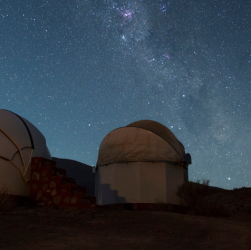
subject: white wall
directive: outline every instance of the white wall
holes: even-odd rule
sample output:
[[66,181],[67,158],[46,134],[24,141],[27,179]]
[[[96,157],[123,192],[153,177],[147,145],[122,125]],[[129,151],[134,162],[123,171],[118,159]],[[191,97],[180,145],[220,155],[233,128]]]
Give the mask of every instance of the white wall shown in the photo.
[[97,204],[101,205],[119,203],[146,203],[165,202],[175,204],[179,204],[179,200],[176,194],[178,186],[184,182],[184,174],[182,166],[173,165],[162,162],[131,162],[129,163],[116,163],[100,167],[98,169],[96,173],[96,192]]

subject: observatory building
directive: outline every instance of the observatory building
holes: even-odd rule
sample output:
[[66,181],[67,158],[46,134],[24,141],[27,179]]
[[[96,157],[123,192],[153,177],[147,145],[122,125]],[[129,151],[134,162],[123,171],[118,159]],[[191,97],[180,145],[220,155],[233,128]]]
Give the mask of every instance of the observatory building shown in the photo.
[[46,141],[44,137],[40,131],[33,125],[28,121],[22,117],[10,111],[6,110],[0,109],[0,188],[6,185],[11,195],[29,196],[30,191],[30,187],[29,183],[30,179],[30,165],[32,157],[42,157],[47,159],[51,159],[50,153],[46,145]]
[[192,163],[190,154],[185,154],[185,150],[183,145],[167,127],[157,122],[149,120],[142,120],[129,124],[128,126],[116,129],[107,134],[102,141],[100,145],[98,158],[96,166],[95,185],[95,192],[97,204],[102,205],[120,203],[153,203],[162,202],[180,205],[181,201],[176,194],[178,187],[188,180],[188,165]]
[[145,204],[161,202],[180,205],[181,201],[177,195],[178,187],[188,180],[188,165],[192,163],[190,154],[186,154],[183,145],[168,128],[157,122],[149,120],[138,121],[112,131],[105,136],[100,145],[98,158],[94,174],[93,167],[70,160],[55,158],[51,159],[51,155],[47,147],[45,138],[39,130],[26,119],[8,110],[0,109],[0,188],[7,186],[10,195],[29,196],[33,200],[42,204],[47,205],[90,208],[95,207],[95,203],[99,205],[122,203],[140,203]]

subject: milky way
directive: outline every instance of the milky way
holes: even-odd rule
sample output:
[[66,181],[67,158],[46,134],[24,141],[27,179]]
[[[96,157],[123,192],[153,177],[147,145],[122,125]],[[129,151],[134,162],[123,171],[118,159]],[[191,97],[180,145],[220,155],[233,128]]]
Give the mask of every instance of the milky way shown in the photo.
[[189,179],[194,181],[198,179],[209,179],[211,185],[227,188],[251,186],[251,162],[250,158],[251,142],[250,130],[251,84],[251,29],[250,4],[246,1],[231,1],[231,3],[219,1],[147,1],[143,0],[125,1],[95,1],[91,0],[67,1],[19,1],[10,0],[4,2],[0,10],[1,26],[0,46],[1,50],[0,77],[1,82],[0,107],[17,113],[32,122],[45,135],[51,154],[56,157],[73,159],[92,165],[96,164],[99,145],[106,134],[117,127],[125,126],[135,120],[148,119],[157,121],[168,127],[184,145],[187,152],[192,155],[193,164],[189,166]]

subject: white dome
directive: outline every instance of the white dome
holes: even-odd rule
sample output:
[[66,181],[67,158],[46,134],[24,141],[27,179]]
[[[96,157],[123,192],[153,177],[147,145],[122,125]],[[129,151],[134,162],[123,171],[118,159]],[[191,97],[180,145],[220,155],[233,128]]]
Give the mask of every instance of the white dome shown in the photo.
[[21,182],[28,182],[30,179],[30,163],[32,157],[43,157],[48,159],[52,159],[50,153],[46,145],[46,141],[44,137],[40,131],[33,125],[25,119],[10,111],[6,110],[0,109],[0,186],[4,183],[10,187],[12,194],[19,195],[27,195],[28,190],[24,191],[23,189],[27,189],[26,185]]
[[168,128],[158,122],[147,120],[142,120],[128,125],[128,126],[116,129],[107,134],[100,144],[97,166],[107,165],[112,163],[141,161],[146,162],[159,162],[157,161],[170,162],[182,165],[184,161],[185,151],[184,147],[182,144]]

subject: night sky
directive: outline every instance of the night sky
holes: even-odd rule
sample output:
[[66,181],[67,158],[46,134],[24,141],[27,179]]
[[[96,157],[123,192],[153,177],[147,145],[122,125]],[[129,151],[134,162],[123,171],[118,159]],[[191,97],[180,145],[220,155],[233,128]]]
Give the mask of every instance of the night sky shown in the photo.
[[126,1],[100,0],[5,0],[0,3],[0,108],[11,110],[33,123],[45,136],[49,150],[54,157],[73,159],[91,165],[96,165],[99,145],[106,134],[116,128],[124,126],[137,120],[148,119],[157,121],[168,127],[184,145],[187,153],[191,154],[193,163],[189,167],[189,180],[193,181],[205,179],[210,179],[210,185],[231,189],[236,187],[251,186],[251,16],[251,2],[242,0],[235,1],[199,0],[168,1],[154,0],[130,0]]

